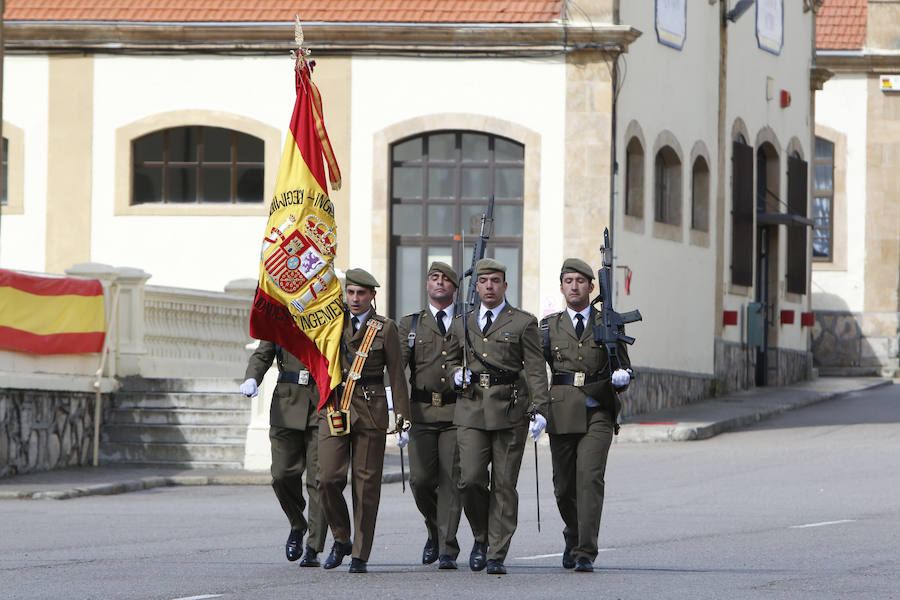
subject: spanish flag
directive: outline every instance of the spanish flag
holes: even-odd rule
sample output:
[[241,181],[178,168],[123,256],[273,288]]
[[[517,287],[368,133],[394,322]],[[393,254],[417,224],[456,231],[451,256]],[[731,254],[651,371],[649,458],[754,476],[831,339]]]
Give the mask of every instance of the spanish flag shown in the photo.
[[17,351],[41,354],[66,354],[102,352],[105,333],[105,319],[103,289],[99,280],[28,275],[0,268],[0,347]]
[[328,196],[325,167],[326,161],[333,189],[340,189],[340,172],[324,125],[320,93],[310,78],[312,66],[301,47],[296,56],[296,100],[283,152],[261,246],[259,280],[250,318],[250,336],[278,344],[301,360],[313,375],[320,392],[319,409],[326,403],[331,391],[342,381],[339,354],[343,317],[343,300],[340,284],[333,267],[337,244],[333,205]]

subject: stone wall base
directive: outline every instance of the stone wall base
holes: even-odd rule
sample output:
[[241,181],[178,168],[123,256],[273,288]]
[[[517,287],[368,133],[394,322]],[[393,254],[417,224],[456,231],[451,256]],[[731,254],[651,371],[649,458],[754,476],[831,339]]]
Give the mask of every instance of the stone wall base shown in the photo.
[[18,389],[2,388],[0,392],[0,477],[48,470],[70,466],[89,465],[92,461],[94,394],[83,392]]
[[812,350],[815,366],[822,375],[873,375],[885,377],[896,377],[900,371],[900,348],[900,313],[888,312],[853,312],[816,310],[812,337]]

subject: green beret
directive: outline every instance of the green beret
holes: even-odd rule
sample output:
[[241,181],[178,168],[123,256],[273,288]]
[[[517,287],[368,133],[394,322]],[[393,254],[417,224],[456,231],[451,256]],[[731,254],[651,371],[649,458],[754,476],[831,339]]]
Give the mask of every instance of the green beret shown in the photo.
[[345,276],[346,284],[351,285],[356,285],[373,289],[380,286],[375,278],[368,272],[359,268],[354,268],[346,271]]
[[506,266],[496,260],[489,258],[483,258],[477,262],[475,267],[476,277],[485,274],[497,272],[506,273]]
[[458,286],[458,278],[457,273],[453,270],[451,266],[443,262],[437,261],[433,261],[430,266],[427,273],[429,275],[434,272],[440,272],[453,282],[454,286]]
[[590,280],[594,280],[594,274],[590,266],[583,260],[576,258],[567,258],[563,264],[560,274],[570,273],[575,272],[583,275]]

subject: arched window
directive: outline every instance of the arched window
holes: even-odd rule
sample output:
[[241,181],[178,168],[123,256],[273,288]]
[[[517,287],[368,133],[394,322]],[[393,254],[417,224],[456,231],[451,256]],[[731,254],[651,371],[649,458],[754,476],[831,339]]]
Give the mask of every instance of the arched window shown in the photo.
[[654,219],[658,222],[676,225],[681,224],[681,163],[679,157],[671,147],[665,145],[657,153],[655,159],[655,204]]
[[133,163],[131,204],[165,203],[263,203],[264,140],[232,129],[206,126],[183,126],[156,131],[132,140],[132,157]]
[[691,228],[695,230],[704,231],[709,231],[709,196],[710,192],[709,185],[710,175],[709,168],[705,159],[701,156],[695,160],[692,170],[691,202],[692,206],[691,211]]
[[625,203],[625,214],[639,218],[643,217],[644,164],[644,153],[643,148],[638,138],[634,137],[629,142],[626,148],[626,180]]
[[425,307],[424,273],[431,261],[438,260],[450,263],[460,275],[471,265],[473,245],[480,232],[481,218],[492,195],[495,199],[493,232],[485,254],[507,265],[508,301],[516,306],[520,304],[521,291],[524,176],[524,146],[510,139],[473,131],[436,131],[401,140],[391,146],[390,196],[391,200],[390,239],[391,315],[399,317]]

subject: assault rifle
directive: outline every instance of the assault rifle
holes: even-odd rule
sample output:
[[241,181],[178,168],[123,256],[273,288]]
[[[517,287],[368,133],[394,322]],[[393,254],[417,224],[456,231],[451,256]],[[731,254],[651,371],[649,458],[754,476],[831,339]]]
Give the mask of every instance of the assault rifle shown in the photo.
[[610,374],[621,367],[617,345],[619,341],[631,345],[636,339],[624,334],[624,324],[641,321],[642,317],[639,311],[635,310],[624,313],[618,313],[613,308],[611,284],[612,272],[612,250],[609,244],[609,233],[607,227],[604,231],[604,245],[601,249],[602,261],[602,266],[598,271],[599,295],[590,303],[593,305],[601,301],[602,305],[600,310],[602,323],[593,325],[593,333],[595,342],[604,344],[608,353],[610,368]]
[[[473,309],[478,301],[478,296],[476,288],[476,263],[484,257],[487,243],[493,230],[493,217],[494,199],[493,194],[489,199],[486,212],[482,214],[481,221],[480,236],[474,247],[470,268],[462,274],[457,289],[461,287],[462,280],[469,275],[469,282],[465,301],[460,312],[462,316],[462,322],[465,338],[465,344],[462,355],[463,374],[468,368],[468,350],[471,346],[468,326],[468,312]],[[464,390],[468,387],[464,377],[462,386]]]

